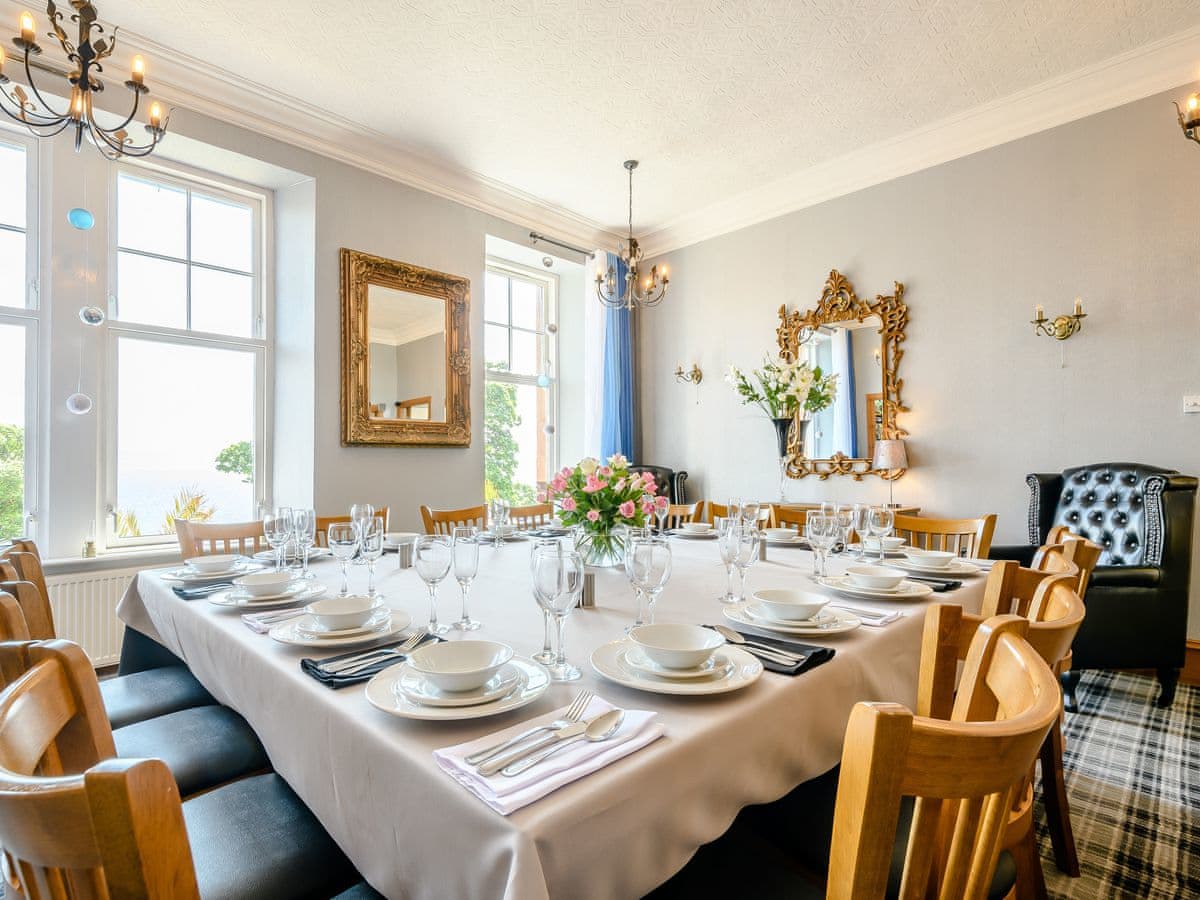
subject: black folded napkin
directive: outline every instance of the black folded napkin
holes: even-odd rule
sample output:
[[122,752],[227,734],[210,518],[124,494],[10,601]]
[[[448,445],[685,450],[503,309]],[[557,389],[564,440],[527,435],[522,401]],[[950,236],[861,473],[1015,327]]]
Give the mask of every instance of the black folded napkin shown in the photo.
[[945,592],[955,590],[964,585],[962,580],[949,579],[920,576],[910,574],[905,576],[907,580],[927,584],[930,586],[934,592]]
[[222,581],[214,583],[209,583],[195,587],[175,586],[172,591],[183,600],[191,600],[205,598],[213,594],[232,588],[232,581]]
[[[751,632],[746,632],[727,626],[743,635],[749,640],[793,654],[803,654],[801,659],[795,666],[788,666],[757,656],[766,670],[792,676],[808,671],[832,659],[836,652],[833,648],[821,647],[801,642],[767,637]],[[752,648],[742,648],[753,654]],[[735,647],[738,645],[730,643],[729,646]]]
[[[380,658],[369,666],[352,675],[330,675],[324,671],[323,666],[330,663],[335,663],[368,652],[361,647],[343,654],[319,660],[304,657],[300,662],[301,669],[307,674],[331,689],[337,689],[365,682],[384,669],[407,660],[407,655],[388,654]],[[405,640],[398,640],[369,649],[376,650],[396,647],[402,644]],[[431,640],[439,642],[444,638],[430,635],[420,646],[428,644]]]

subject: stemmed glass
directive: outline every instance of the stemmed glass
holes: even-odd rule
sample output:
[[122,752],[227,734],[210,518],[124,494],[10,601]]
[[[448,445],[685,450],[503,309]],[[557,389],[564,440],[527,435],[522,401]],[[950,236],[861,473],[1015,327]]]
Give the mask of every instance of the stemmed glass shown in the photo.
[[834,517],[838,530],[837,544],[835,548],[836,552],[845,553],[849,540],[849,534],[853,524],[854,512],[852,507],[845,505],[838,505]]
[[739,587],[738,602],[744,602],[746,598],[746,585],[749,569],[758,558],[759,545],[761,537],[756,524],[743,520],[735,526],[736,530],[736,542],[737,552],[734,561],[739,577]]
[[562,551],[560,547],[558,553],[544,552],[537,555],[534,562],[533,583],[535,595],[540,606],[554,617],[557,628],[558,652],[554,662],[548,667],[552,681],[573,681],[582,677],[579,669],[568,663],[565,656],[564,631],[566,618],[579,602],[584,580],[584,563],[579,553]]
[[316,515],[314,509],[293,509],[293,533],[301,558],[301,577],[306,580],[310,580],[315,577],[309,570],[309,553],[315,543],[316,535]]
[[665,534],[665,528],[669,510],[669,504],[664,504],[660,505],[656,503],[654,510],[655,516],[658,522],[658,530],[660,534]]
[[[542,650],[530,657],[536,662],[548,666],[554,663],[556,658],[552,645],[552,619],[550,613],[542,608],[544,620],[544,641]],[[535,573],[538,557],[545,553],[559,553],[561,548],[558,539],[554,538],[538,539],[531,550],[530,569],[531,576]],[[578,546],[578,535],[575,535],[575,546]],[[580,531],[577,526],[576,531]]]
[[362,521],[360,525],[360,555],[368,567],[368,585],[367,596],[372,599],[381,599],[382,595],[377,592],[374,583],[374,576],[376,563],[383,553],[384,535],[384,525],[382,517],[377,516]]
[[730,497],[727,501],[726,509],[728,518],[739,519],[743,514],[742,508],[744,502],[738,497]]
[[452,543],[454,575],[459,584],[462,595],[462,614],[460,620],[453,625],[456,630],[469,631],[478,629],[481,623],[470,618],[468,611],[468,602],[471,583],[477,575],[479,555],[478,530],[475,526],[458,526],[453,529]]
[[[364,503],[360,504],[353,504],[350,508],[350,517],[351,521],[360,531],[360,540],[363,523],[367,521],[375,516],[375,509],[371,504]],[[354,559],[354,565],[361,565],[365,563],[365,559],[360,555]]]
[[860,560],[865,559],[866,545],[864,539],[867,529],[867,518],[869,507],[863,504],[856,503],[853,507],[852,512],[852,529],[856,533],[858,546],[857,555]]
[[746,523],[751,526],[757,528],[761,505],[758,501],[746,501],[742,504],[741,511],[741,516]]
[[446,535],[423,535],[417,540],[414,551],[414,565],[420,578],[424,581],[429,591],[430,605],[430,619],[426,629],[429,634],[443,634],[450,630],[448,626],[439,624],[437,617],[437,590],[439,583],[447,577],[452,564],[452,538]]
[[637,598],[637,619],[626,631],[644,624],[653,624],[654,612],[654,603],[670,578],[672,566],[671,546],[663,536],[633,539],[626,551],[625,564],[626,572],[635,590]]
[[894,522],[893,510],[886,507],[872,507],[868,514],[867,526],[871,535],[877,538],[879,550],[879,561],[882,565],[885,561],[884,538],[892,533]]
[[293,529],[292,510],[286,507],[280,507],[263,515],[264,536],[275,555],[275,572],[282,571],[284,549],[291,538]]
[[814,553],[814,565],[813,576],[824,577],[826,573],[826,555],[838,539],[839,527],[835,516],[813,513],[809,513],[806,519],[806,534],[810,545]]
[[489,513],[490,525],[495,545],[500,546],[504,540],[502,531],[509,521],[510,505],[507,501],[500,497],[496,497],[489,503]]
[[342,573],[342,584],[339,596],[344,597],[349,595],[348,576],[348,568],[350,561],[359,550],[360,534],[358,527],[352,523],[330,523],[326,534],[328,546],[335,558],[341,563]]
[[716,518],[715,523],[718,534],[718,542],[721,559],[726,568],[727,580],[727,589],[724,595],[719,598],[720,602],[727,604],[734,604],[738,602],[738,598],[734,591],[734,576],[736,569],[735,563],[738,553],[738,538],[737,533],[740,522],[739,518],[730,516]]

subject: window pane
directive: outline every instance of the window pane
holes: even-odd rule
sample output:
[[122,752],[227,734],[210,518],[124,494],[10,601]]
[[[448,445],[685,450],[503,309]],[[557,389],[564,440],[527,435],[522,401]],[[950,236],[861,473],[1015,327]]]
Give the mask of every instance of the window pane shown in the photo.
[[6,388],[0,392],[0,540],[24,535],[24,475],[25,463],[24,442],[25,408],[25,358],[26,338],[24,326],[0,323],[0,381]]
[[186,265],[127,253],[119,252],[118,260],[117,318],[121,320],[183,329],[187,327]]
[[530,282],[514,279],[512,283],[512,325],[537,331],[541,326],[540,318],[542,301],[542,291],[541,287]]
[[508,329],[501,326],[485,325],[485,361],[488,367],[497,367],[503,370],[507,370],[509,366],[508,351]]
[[0,230],[0,306],[24,307],[27,301],[26,282],[26,238],[24,233]]
[[26,171],[26,154],[23,148],[0,143],[0,224],[22,228],[26,227],[27,176]]
[[195,267],[191,271],[192,283],[192,317],[191,326],[193,330],[245,337],[250,337],[253,333],[252,277]]
[[[174,516],[213,521],[243,521],[254,518],[253,451],[256,385],[254,352],[193,346],[123,337],[118,339],[117,406],[117,483],[118,537],[172,533]],[[204,390],[194,389],[202,381]]]
[[485,392],[485,497],[500,496],[515,504],[535,503],[538,487],[548,480],[549,454],[549,440],[543,428],[548,422],[548,392],[529,385],[517,385],[499,382],[487,382]]
[[186,259],[187,247],[186,221],[187,213],[187,194],[184,190],[150,182],[122,174],[118,179],[118,243],[120,247]]
[[541,370],[541,361],[539,351],[540,343],[539,336],[531,332],[512,329],[512,357],[511,372],[526,375],[537,375]]
[[508,324],[508,279],[493,272],[487,272],[485,282],[485,320],[501,324]]
[[193,193],[192,200],[192,226],[191,243],[192,261],[248,272],[252,270],[253,230],[253,220],[251,207]]

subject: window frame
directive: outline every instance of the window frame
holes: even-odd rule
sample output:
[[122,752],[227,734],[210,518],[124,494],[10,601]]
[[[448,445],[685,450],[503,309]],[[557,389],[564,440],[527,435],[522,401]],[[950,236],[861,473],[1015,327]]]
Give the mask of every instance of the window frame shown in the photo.
[[[558,370],[559,276],[551,272],[544,272],[523,264],[489,255],[486,259],[485,275],[493,273],[509,279],[508,300],[508,323],[504,324],[489,321],[486,316],[487,298],[484,296],[484,382],[493,381],[533,387],[548,392],[547,406],[548,424],[553,425],[553,432],[547,435],[547,457],[548,475],[552,476],[560,467],[559,444],[560,396]],[[549,388],[539,388],[537,384],[538,375],[529,375],[488,369],[486,365],[486,335],[488,325],[507,329],[510,367],[512,363],[512,332],[516,330],[539,335],[544,341],[544,364],[549,363],[549,371],[542,372],[550,378]],[[512,325],[512,291],[511,282],[513,278],[537,284],[543,290],[543,325],[540,332]],[[486,292],[486,278],[483,286]]]
[[[114,522],[119,500],[117,489],[120,451],[118,437],[119,342],[124,337],[177,345],[253,352],[255,361],[254,500],[257,507],[268,502],[272,495],[273,457],[271,411],[273,392],[269,376],[273,365],[273,324],[268,300],[273,290],[273,274],[265,264],[273,251],[271,194],[233,180],[219,179],[183,166],[124,162],[113,166],[109,187],[108,296],[109,319],[106,324],[104,396],[101,450],[102,493],[96,521],[103,522],[102,541],[104,552],[175,545],[175,534],[144,535],[139,537],[118,537]],[[117,318],[118,201],[117,184],[122,172],[144,181],[158,182],[188,191],[188,260],[134,250],[122,251],[184,263],[188,266],[188,322],[191,318],[191,266],[218,271],[235,271],[191,261],[190,208],[192,192],[252,206],[252,293],[254,305],[252,335],[245,337],[126,321]]]

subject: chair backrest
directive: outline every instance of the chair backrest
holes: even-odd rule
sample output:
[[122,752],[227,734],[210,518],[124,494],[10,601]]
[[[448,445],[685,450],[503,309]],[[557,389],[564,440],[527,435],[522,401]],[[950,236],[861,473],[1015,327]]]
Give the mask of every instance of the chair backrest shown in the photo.
[[791,508],[777,505],[773,507],[773,526],[782,528],[787,527],[796,527],[801,534],[805,533],[808,510],[801,508]]
[[[724,518],[728,516],[728,505],[708,501],[704,501],[706,522],[711,525],[715,525],[716,518]],[[758,519],[761,526],[770,526],[775,520],[775,507],[765,503],[761,504]]]
[[185,560],[197,556],[220,554],[240,554],[250,556],[267,548],[262,521],[238,523],[201,523],[175,518],[176,533],[182,556]]
[[679,527],[684,523],[698,522],[701,505],[701,501],[689,504],[669,504],[665,520],[665,527],[669,529]]
[[[349,523],[353,521],[349,514],[333,516],[317,516],[315,524],[315,546],[328,547],[327,533],[330,525],[340,523]],[[388,506],[375,506],[375,516],[383,519],[385,534],[389,529],[390,516]]]
[[976,518],[954,519],[941,519],[897,514],[894,518],[894,534],[903,538],[911,545],[923,549],[949,551],[959,555],[977,558],[986,558],[990,547],[997,519],[995,513]]
[[28,628],[20,606],[14,596],[0,589],[0,642],[26,641],[30,639]]
[[26,900],[134,898],[191,900],[199,895],[178,789],[168,767],[159,760],[117,760],[94,672],[82,649],[63,640],[44,643],[0,645],[0,667],[26,669],[0,695],[0,839]]
[[34,640],[49,640],[57,636],[46,582],[40,555],[34,542],[25,539],[20,541],[14,541],[12,546],[0,554],[0,590],[6,591],[14,596],[25,618],[30,637]]
[[852,711],[845,739],[835,812],[827,893],[830,899],[882,897],[886,891],[902,797],[916,798],[899,897],[903,900],[923,899],[934,885],[942,900],[985,897],[994,871],[1013,795],[1021,786],[1062,706],[1057,680],[1025,638],[1030,623],[1015,616],[998,617],[981,624],[967,654],[960,690],[948,722],[916,715],[897,703],[858,703]]
[[486,505],[450,510],[435,510],[425,505],[421,505],[420,510],[426,534],[452,534],[455,526],[473,525],[484,531],[487,526],[487,509]]
[[630,473],[635,474],[649,473],[654,477],[657,495],[667,497],[670,503],[686,503],[685,488],[684,483],[687,479],[687,472],[675,472],[672,468],[650,465],[632,465],[628,467]]
[[548,503],[509,507],[509,523],[521,530],[534,529],[550,525],[554,516],[553,504]]
[[1016,561],[1008,560],[996,561],[987,575],[980,615],[984,618],[1011,613],[1027,617],[1040,593],[1048,589],[1049,584],[1059,581],[1064,581],[1074,588],[1078,585],[1079,571],[1074,564],[1057,555],[1064,565],[1056,571],[1046,571],[1021,567]]
[[1064,570],[1064,562],[1074,565],[1078,570],[1078,593],[1082,596],[1086,596],[1088,584],[1103,551],[1101,546],[1078,536],[1062,526],[1057,526],[1050,531],[1058,539],[1058,543],[1040,547],[1034,557],[1032,567],[1041,571],[1058,572]]

